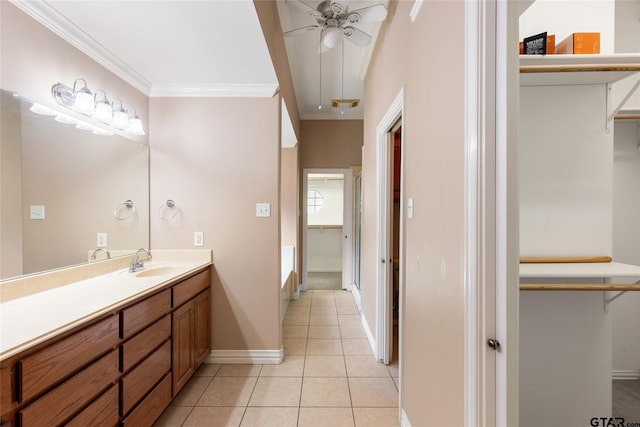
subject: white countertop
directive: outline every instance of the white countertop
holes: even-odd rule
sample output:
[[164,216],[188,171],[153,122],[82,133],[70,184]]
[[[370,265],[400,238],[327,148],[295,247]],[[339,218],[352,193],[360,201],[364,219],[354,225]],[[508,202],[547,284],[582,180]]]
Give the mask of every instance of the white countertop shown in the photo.
[[607,263],[520,263],[520,278],[604,278],[606,279],[627,277],[640,279],[640,266],[613,262]]
[[[160,261],[152,261],[145,263],[145,268],[135,273],[129,273],[126,268],[114,272],[52,288],[5,301],[0,304],[0,361],[34,345],[72,328],[86,321],[97,317],[169,283],[186,276],[198,269],[212,264],[211,260],[195,260],[174,262]],[[158,274],[152,274],[154,269]]]

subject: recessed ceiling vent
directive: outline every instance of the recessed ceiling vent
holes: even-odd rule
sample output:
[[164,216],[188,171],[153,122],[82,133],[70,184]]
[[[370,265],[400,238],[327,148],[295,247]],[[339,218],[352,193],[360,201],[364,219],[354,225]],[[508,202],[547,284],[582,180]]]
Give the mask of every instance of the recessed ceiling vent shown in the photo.
[[361,99],[332,99],[331,102],[332,107],[337,108],[354,108],[358,106],[359,106],[360,100]]

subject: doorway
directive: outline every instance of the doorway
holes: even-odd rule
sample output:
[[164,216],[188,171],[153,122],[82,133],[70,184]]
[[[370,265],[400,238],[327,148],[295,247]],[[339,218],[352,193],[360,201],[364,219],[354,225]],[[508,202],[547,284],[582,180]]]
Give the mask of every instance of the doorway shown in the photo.
[[352,174],[350,169],[304,169],[303,191],[306,196],[303,208],[303,283],[302,290],[333,290],[346,289],[350,286],[352,277],[351,228],[351,188]]
[[380,360],[386,364],[400,363],[401,357],[402,316],[403,260],[403,224],[404,220],[402,152],[402,119],[404,91],[402,89],[376,129],[377,139],[377,193],[378,241],[377,252],[379,262],[377,272],[376,356]]

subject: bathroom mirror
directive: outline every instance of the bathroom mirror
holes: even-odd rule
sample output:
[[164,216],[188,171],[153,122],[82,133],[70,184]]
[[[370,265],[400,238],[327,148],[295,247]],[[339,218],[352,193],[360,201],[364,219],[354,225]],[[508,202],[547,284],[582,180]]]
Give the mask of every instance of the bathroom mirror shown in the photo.
[[[88,262],[88,255],[97,248],[99,239],[113,255],[123,255],[140,247],[149,247],[149,155],[147,146],[118,135],[100,135],[55,120],[55,116],[38,114],[31,111],[33,103],[6,90],[1,90],[0,148],[0,168],[1,178],[0,201],[0,279],[4,279]],[[97,260],[106,259],[106,254],[102,251],[95,256]]]

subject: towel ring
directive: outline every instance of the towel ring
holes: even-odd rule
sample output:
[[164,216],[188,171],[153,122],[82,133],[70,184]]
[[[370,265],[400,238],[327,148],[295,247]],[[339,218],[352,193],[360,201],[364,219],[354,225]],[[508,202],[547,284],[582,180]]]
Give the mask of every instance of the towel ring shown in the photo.
[[[130,218],[134,215],[136,210],[135,205],[133,201],[129,199],[122,203],[117,206],[114,211],[113,214],[116,219],[120,221],[125,220]],[[122,212],[125,211],[125,208],[131,210],[129,215],[122,215]]]
[[[165,203],[161,205],[158,211],[158,215],[160,219],[164,220],[168,220],[174,218],[177,214],[179,209],[176,204],[174,200],[170,199],[168,199]],[[174,212],[170,215],[166,216],[162,214],[166,211],[172,211]]]

